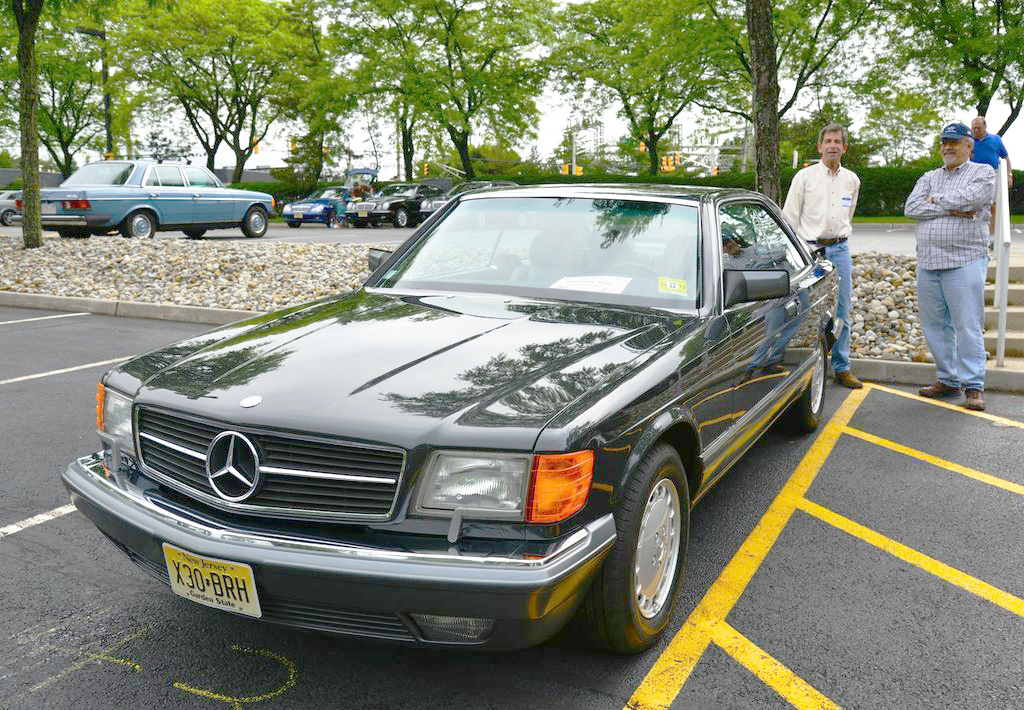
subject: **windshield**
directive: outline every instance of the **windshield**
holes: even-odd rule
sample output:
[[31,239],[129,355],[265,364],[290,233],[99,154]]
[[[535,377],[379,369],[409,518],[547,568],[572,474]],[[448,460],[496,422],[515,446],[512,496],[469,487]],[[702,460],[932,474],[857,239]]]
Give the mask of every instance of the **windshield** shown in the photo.
[[416,185],[398,184],[385,187],[376,195],[380,197],[406,195],[412,195],[416,189]]
[[464,290],[528,295],[558,299],[682,309],[696,308],[700,294],[699,219],[696,206],[634,200],[609,199],[496,197],[462,202],[395,264],[379,283],[383,287],[439,291]]
[[134,168],[133,163],[106,161],[86,165],[81,168],[63,182],[61,186],[86,185],[122,185],[126,183]]
[[302,199],[309,200],[340,198],[342,195],[342,190],[338,188],[327,188],[311,194]]

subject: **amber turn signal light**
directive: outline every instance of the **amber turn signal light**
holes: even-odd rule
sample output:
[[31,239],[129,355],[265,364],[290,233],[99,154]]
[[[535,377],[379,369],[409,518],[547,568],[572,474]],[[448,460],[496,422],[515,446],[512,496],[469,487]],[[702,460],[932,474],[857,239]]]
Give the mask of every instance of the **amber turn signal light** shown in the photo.
[[592,483],[594,463],[594,452],[589,450],[562,454],[538,455],[534,457],[527,509],[527,522],[544,523],[559,522],[578,512],[586,503]]
[[96,415],[97,431],[103,431],[103,415],[104,393],[104,385],[99,382],[96,398],[97,402],[96,411]]

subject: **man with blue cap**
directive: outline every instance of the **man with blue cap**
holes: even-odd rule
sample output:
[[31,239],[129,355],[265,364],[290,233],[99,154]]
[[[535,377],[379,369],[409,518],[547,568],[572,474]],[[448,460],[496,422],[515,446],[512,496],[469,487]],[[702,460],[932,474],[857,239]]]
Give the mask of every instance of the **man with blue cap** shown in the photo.
[[970,161],[973,144],[971,130],[963,123],[951,123],[943,128],[940,139],[943,167],[924,173],[905,202],[905,216],[917,220],[917,287],[921,326],[935,362],[937,382],[919,390],[921,396],[936,398],[959,397],[962,390],[965,394],[965,408],[984,411],[984,377],[987,355],[984,344],[984,291],[988,262],[988,226],[995,194],[995,173],[991,166]]

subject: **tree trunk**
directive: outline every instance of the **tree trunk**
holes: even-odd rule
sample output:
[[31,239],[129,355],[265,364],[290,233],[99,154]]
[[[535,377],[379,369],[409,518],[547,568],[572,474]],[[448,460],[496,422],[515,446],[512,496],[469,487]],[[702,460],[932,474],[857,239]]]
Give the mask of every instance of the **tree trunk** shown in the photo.
[[469,132],[457,130],[457,129],[449,125],[448,130],[453,143],[456,148],[465,173],[464,180],[471,180],[475,179],[472,163],[469,152]]
[[771,0],[747,0],[747,20],[753,81],[753,109],[755,128],[755,188],[778,203],[781,198],[779,147],[779,123],[778,106],[779,94],[776,47],[773,28]]
[[414,178],[414,161],[415,157],[413,128],[411,124],[403,121],[401,128],[401,133],[402,151],[405,168],[405,177],[406,181],[412,181]]
[[23,183],[22,198],[23,203],[22,214],[23,243],[26,249],[41,247],[40,194],[38,116],[38,81],[35,57],[35,39],[39,19],[43,6],[43,0],[14,0],[12,4],[19,31],[18,60],[19,81],[20,141],[21,152],[20,165]]
[[657,144],[657,140],[653,135],[648,135],[647,140],[647,151],[649,162],[649,168],[650,174],[655,176],[659,174],[659,160]]

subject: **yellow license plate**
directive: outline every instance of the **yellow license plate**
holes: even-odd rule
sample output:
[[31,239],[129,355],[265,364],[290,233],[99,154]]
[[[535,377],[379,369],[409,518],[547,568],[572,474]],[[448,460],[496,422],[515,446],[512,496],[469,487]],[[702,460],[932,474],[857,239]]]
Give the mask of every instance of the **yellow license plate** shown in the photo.
[[172,590],[178,595],[207,606],[255,617],[262,616],[252,569],[249,565],[204,556],[182,550],[164,542],[163,550]]
[[368,216],[368,212],[364,211],[360,211],[359,210],[358,215],[360,218],[364,218]]

